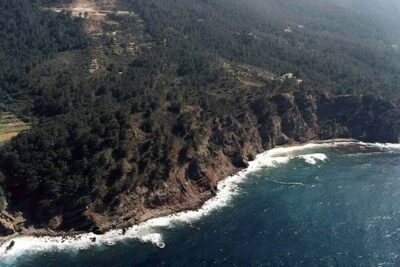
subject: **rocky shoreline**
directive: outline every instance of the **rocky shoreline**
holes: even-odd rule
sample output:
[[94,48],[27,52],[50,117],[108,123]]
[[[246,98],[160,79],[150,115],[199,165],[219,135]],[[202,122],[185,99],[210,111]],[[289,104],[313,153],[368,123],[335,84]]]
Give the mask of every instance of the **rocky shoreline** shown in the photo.
[[[0,238],[1,242],[20,236],[68,236],[91,232],[99,234],[115,229],[124,229],[157,218],[183,211],[195,210],[216,195],[219,182],[224,178],[239,172],[247,167],[259,154],[272,148],[306,143],[312,140],[330,140],[338,138],[350,138],[368,142],[398,143],[400,134],[400,110],[392,104],[370,96],[339,96],[317,93],[288,93],[257,98],[249,103],[251,113],[234,118],[229,116],[223,117],[212,117],[208,120],[204,120],[203,110],[197,109],[182,109],[179,114],[179,119],[191,113],[192,123],[188,127],[187,132],[201,127],[204,133],[193,148],[175,147],[168,155],[169,159],[176,167],[170,169],[168,178],[153,188],[140,185],[119,195],[115,201],[118,205],[101,213],[90,207],[75,214],[60,214],[47,223],[33,224],[25,221],[26,216],[22,213],[7,211],[10,216],[3,217],[0,221],[0,231],[4,237]],[[130,141],[137,143],[138,133]],[[323,143],[328,141],[317,141]]]
[[[114,231],[123,238],[127,232],[129,228],[135,227],[135,225],[125,226],[126,225],[110,229],[109,229],[102,233],[91,233],[83,231],[75,232],[57,232],[47,229],[24,229],[23,233],[18,233],[0,238],[0,248],[4,249],[6,254],[10,250],[24,237],[45,238],[60,238],[58,242],[63,243],[66,241],[75,242],[79,241],[83,238],[89,239],[94,244],[98,241],[99,237],[108,233],[106,232]],[[363,143],[354,139],[334,139],[330,140],[317,140],[308,142],[304,144],[294,144],[277,147],[272,150],[277,150],[282,149],[284,152],[286,149],[307,147],[307,145],[322,147],[335,150],[337,152],[342,150],[344,154],[350,152],[355,153],[359,153],[380,152],[384,151],[381,147]],[[153,217],[149,215],[148,219],[141,222],[136,226],[164,217],[173,216],[185,213],[188,209],[185,207],[181,210],[171,211],[170,209],[166,209],[157,213],[162,215]],[[205,200],[196,207],[190,210],[196,212],[200,209],[218,193],[216,192],[215,194],[211,194],[209,198]],[[165,243],[159,240],[153,243],[161,248],[165,247]],[[232,193],[236,190],[230,189]],[[220,183],[224,181],[222,178]]]

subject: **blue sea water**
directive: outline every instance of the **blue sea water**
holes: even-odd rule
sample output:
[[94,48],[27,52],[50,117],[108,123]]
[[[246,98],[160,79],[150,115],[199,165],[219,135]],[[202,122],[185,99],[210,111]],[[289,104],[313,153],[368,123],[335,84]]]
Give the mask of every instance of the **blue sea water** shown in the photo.
[[339,152],[324,147],[307,151],[307,153],[324,153],[328,159],[311,164],[300,158],[294,158],[285,164],[281,164],[274,168],[265,168],[250,174],[245,183],[241,184],[239,192],[226,206],[197,221],[190,225],[183,223],[173,227],[165,227],[159,230],[166,244],[165,248],[161,249],[149,243],[144,244],[136,240],[125,240],[109,246],[94,246],[86,250],[27,252],[13,258],[6,258],[0,266],[27,266],[31,267],[60,266],[245,266],[400,266],[400,150],[393,150],[380,153],[359,153]]

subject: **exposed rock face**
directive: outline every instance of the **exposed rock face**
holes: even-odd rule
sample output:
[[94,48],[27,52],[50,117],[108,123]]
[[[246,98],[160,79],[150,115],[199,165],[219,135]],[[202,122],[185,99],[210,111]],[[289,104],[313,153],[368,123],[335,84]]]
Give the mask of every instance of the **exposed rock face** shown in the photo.
[[314,139],[349,138],[353,138],[366,141],[383,142],[399,142],[400,119],[400,111],[397,107],[390,103],[370,96],[337,96],[326,94],[310,93],[312,94],[297,93],[293,94],[283,94],[272,97],[259,100],[252,103],[252,108],[257,117],[259,122],[258,126],[265,149],[266,148],[287,143],[308,141]]
[[392,104],[369,96],[338,96],[316,93],[291,93],[262,98],[249,103],[251,113],[245,114],[239,118],[228,116],[224,118],[215,118],[200,125],[200,111],[193,119],[194,123],[189,127],[196,128],[203,128],[204,132],[194,149],[185,150],[183,147],[171,152],[170,158],[183,164],[177,163],[175,168],[170,171],[168,179],[155,190],[149,190],[142,188],[138,188],[135,193],[127,193],[114,213],[108,214],[104,224],[97,224],[101,230],[106,230],[109,226],[110,218],[117,225],[130,225],[156,216],[165,215],[176,211],[196,208],[213,195],[219,180],[247,166],[247,162],[253,159],[256,154],[279,145],[307,142],[313,140],[339,138],[352,138],[372,142],[398,142],[400,130],[400,110]]
[[25,220],[21,216],[20,214],[16,214],[16,216],[14,216],[10,214],[5,211],[1,211],[3,212],[0,212],[0,236],[5,236],[13,234],[18,231],[20,227],[21,227]]
[[[215,193],[217,182],[247,166],[247,162],[252,160],[258,153],[279,145],[307,142],[311,140],[341,138],[352,138],[372,142],[399,142],[400,126],[400,110],[391,103],[369,96],[339,96],[317,93],[287,93],[270,97],[266,96],[249,102],[249,109],[239,116],[210,116],[205,120],[201,108],[188,108],[178,113],[176,118],[171,117],[169,121],[176,122],[172,129],[181,139],[169,151],[166,159],[168,163],[167,176],[151,186],[145,183],[137,184],[135,188],[128,190],[112,201],[109,209],[105,212],[98,212],[91,207],[73,214],[60,214],[46,226],[56,231],[62,230],[71,231],[105,231],[114,227],[122,228],[155,217],[169,214],[178,211],[196,208]],[[131,142],[140,147],[144,146],[139,129],[135,129]],[[130,164],[128,160],[124,169],[132,170],[138,167]],[[182,118],[190,115],[191,119],[182,124]],[[10,234],[9,230],[14,227],[7,227],[1,234]],[[161,165],[154,168],[165,168]]]

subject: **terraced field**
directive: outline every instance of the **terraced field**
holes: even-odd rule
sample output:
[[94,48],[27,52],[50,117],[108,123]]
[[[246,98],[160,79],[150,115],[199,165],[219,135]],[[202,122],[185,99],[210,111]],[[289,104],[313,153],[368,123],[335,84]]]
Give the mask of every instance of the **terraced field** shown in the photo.
[[17,135],[19,133],[25,130],[29,129],[29,125],[18,118],[13,114],[9,112],[0,112],[0,145],[2,145],[13,137]]

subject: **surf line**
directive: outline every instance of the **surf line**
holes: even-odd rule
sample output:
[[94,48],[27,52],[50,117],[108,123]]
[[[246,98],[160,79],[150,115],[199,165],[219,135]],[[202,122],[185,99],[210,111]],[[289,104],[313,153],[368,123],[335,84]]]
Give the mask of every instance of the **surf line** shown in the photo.
[[[294,158],[292,153],[297,153],[306,149],[313,148],[334,147],[338,145],[344,145],[356,142],[340,142],[332,141],[324,143],[309,143],[301,145],[297,144],[293,146],[279,147],[266,151],[256,156],[255,160],[250,162],[248,167],[234,175],[228,177],[222,180],[218,184],[218,190],[216,196],[208,200],[198,210],[184,211],[161,217],[152,219],[137,225],[135,225],[125,231],[117,230],[111,230],[101,235],[97,235],[93,233],[89,233],[67,238],[46,236],[37,237],[31,236],[21,236],[10,239],[0,246],[0,258],[19,255],[27,252],[71,249],[76,250],[86,249],[94,245],[111,245],[119,241],[132,238],[140,241],[153,243],[155,245],[163,246],[164,243],[160,228],[172,227],[178,222],[190,223],[210,214],[217,209],[226,206],[237,193],[239,185],[248,179],[249,175],[266,167],[276,167],[282,164],[286,164],[290,159]],[[7,252],[5,251],[12,241],[15,241]],[[286,183],[288,185],[302,185],[299,183]],[[276,183],[285,183],[279,181],[273,181]]]

